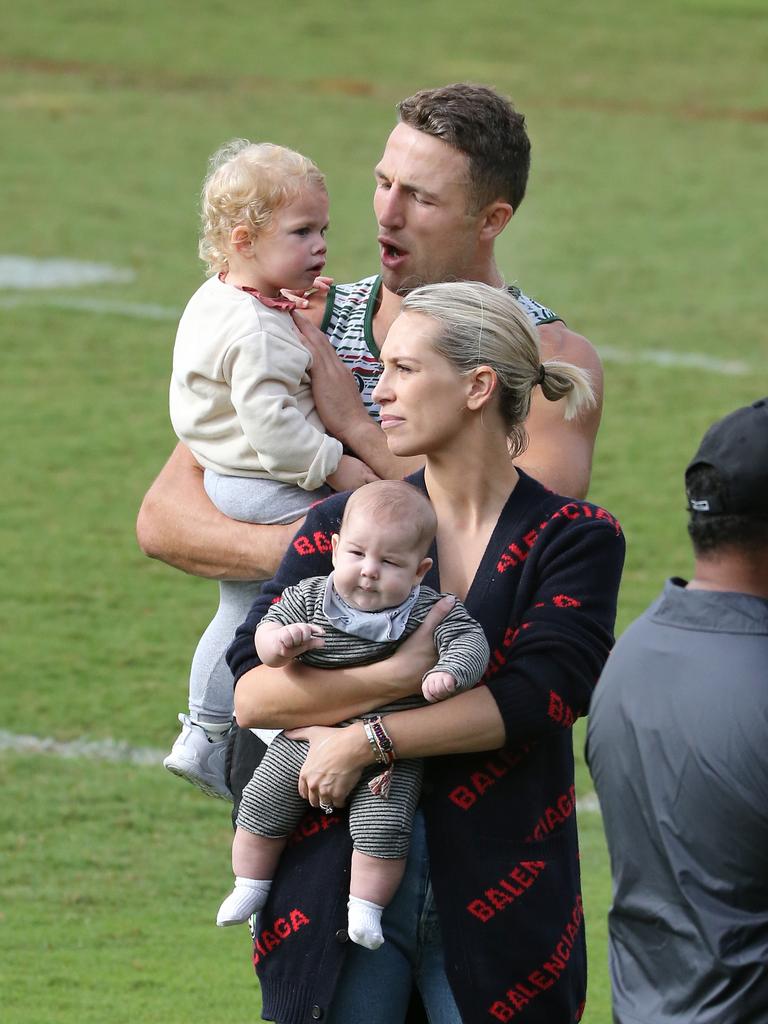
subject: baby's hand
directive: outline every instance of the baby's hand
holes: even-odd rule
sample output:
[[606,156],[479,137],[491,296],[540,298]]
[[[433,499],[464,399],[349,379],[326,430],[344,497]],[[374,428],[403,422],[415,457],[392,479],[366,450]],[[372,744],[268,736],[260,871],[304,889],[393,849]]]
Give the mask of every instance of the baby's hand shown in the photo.
[[327,478],[327,482],[336,492],[356,489],[366,484],[380,479],[368,465],[353,456],[342,455],[337,470]]
[[294,658],[311,648],[325,645],[323,640],[319,643],[312,641],[316,637],[320,638],[324,636],[324,629],[320,626],[307,623],[294,623],[282,627],[275,633],[279,652],[283,657]]
[[422,692],[425,699],[430,703],[441,701],[454,695],[457,685],[456,680],[450,673],[443,671],[431,672],[423,679],[422,687]]
[[285,288],[280,290],[280,294],[285,298],[295,303],[301,309],[307,308],[310,304],[309,300],[313,295],[324,300],[333,284],[334,278],[326,276],[319,276],[314,279],[312,287],[300,294],[298,294],[289,289]]
[[322,627],[307,623],[297,623],[282,626],[276,623],[266,623],[256,629],[255,646],[260,659],[265,664],[272,667],[280,667],[309,650],[324,646],[324,631]]

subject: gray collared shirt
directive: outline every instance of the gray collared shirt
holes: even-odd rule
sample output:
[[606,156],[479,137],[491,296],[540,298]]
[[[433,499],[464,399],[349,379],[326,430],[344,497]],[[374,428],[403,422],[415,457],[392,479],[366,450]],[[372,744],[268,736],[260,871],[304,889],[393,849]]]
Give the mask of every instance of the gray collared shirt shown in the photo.
[[739,593],[687,590],[683,580],[669,580],[661,596],[622,636],[609,658],[591,703],[586,753],[602,809],[613,873],[613,903],[609,917],[611,974],[615,1020],[621,1024],[765,1024],[768,1020],[768,601]]

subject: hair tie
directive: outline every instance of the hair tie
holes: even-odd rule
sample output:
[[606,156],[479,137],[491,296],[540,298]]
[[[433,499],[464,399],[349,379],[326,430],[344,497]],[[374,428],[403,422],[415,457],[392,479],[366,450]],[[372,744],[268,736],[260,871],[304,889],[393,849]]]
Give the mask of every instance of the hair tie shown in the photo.
[[546,373],[546,369],[544,363],[540,364],[538,377],[535,384],[541,385],[544,381]]

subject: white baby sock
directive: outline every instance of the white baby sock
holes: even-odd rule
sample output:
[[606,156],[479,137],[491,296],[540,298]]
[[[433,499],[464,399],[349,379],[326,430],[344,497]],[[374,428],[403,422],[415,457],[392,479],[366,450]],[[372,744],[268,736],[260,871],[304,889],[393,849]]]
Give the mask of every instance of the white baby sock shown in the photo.
[[259,880],[236,876],[234,889],[226,898],[220,906],[217,916],[217,925],[222,927],[246,922],[252,914],[262,909],[265,904],[272,884],[272,880]]
[[350,939],[356,943],[372,950],[379,948],[384,941],[381,925],[381,919],[384,908],[372,902],[350,895],[348,903],[348,934]]

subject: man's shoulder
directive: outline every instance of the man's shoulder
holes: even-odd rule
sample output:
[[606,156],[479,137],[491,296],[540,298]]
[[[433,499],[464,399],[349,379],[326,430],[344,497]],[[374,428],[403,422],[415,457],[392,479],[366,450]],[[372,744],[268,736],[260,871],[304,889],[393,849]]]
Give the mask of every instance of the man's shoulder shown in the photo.
[[[331,287],[326,302],[326,317],[330,318],[333,311],[346,305],[365,305],[378,290],[381,280],[380,276],[376,274],[352,282],[336,284]],[[562,316],[536,299],[526,294],[516,285],[509,285],[508,290],[536,325],[541,325],[558,323],[563,324]]]
[[562,317],[553,310],[540,302],[534,298],[523,293],[518,284],[508,285],[507,290],[523,309],[537,326],[553,323],[562,323]]
[[587,338],[568,328],[563,321],[556,321],[541,324],[538,330],[542,359],[557,359],[572,363],[589,370],[600,371],[602,366],[597,350]]
[[[510,285],[508,290],[538,328],[543,359],[561,359],[597,373],[601,372],[601,362],[595,348],[587,338],[570,329],[560,315],[534,298],[525,294],[517,285]],[[592,384],[600,384],[594,379]]]
[[336,284],[332,285],[328,293],[323,317],[320,327],[326,333],[333,322],[343,314],[350,315],[356,310],[364,311],[378,290],[380,279],[378,275],[372,275],[354,282]]
[[375,274],[363,278],[356,281],[332,285],[332,287],[337,293],[343,296],[363,294],[369,293],[379,280],[379,275]]

